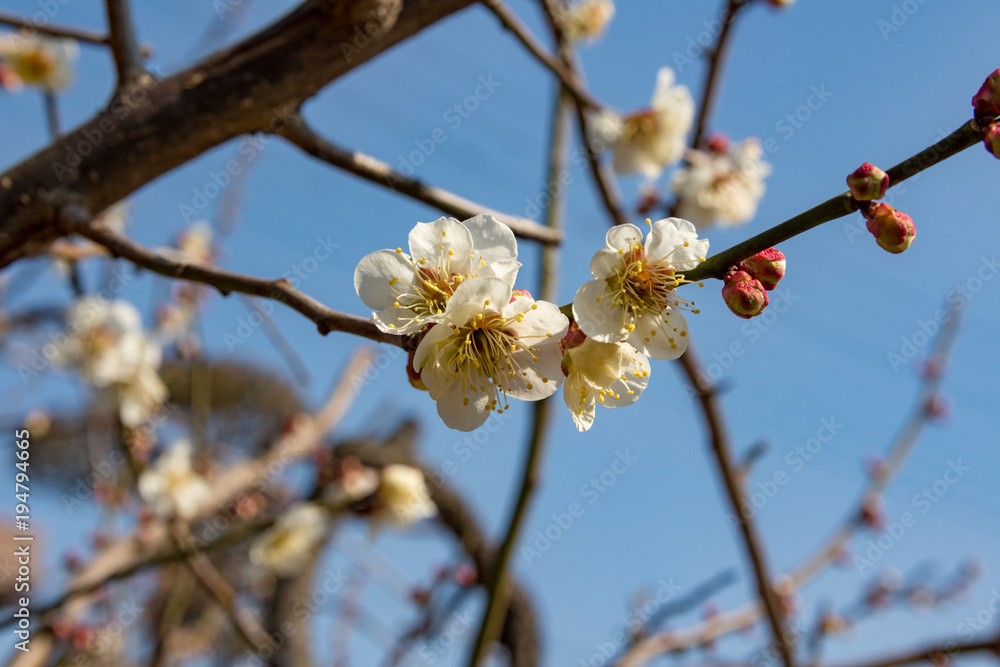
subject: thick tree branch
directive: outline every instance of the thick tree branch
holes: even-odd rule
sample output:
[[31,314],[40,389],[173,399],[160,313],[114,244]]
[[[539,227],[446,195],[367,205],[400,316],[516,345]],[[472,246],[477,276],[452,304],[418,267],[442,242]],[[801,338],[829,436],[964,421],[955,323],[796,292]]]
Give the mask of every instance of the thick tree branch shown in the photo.
[[[691,345],[680,358],[680,362],[692,390],[697,393],[703,416],[710,435],[711,447],[731,505],[737,516],[743,517],[742,506],[743,494],[730,451],[729,440],[721,412],[717,402],[714,387],[704,385],[699,379],[705,376]],[[783,615],[771,583],[771,577],[766,561],[763,544],[750,517],[744,517],[739,523],[743,538],[754,573],[758,594],[766,612],[775,645],[786,667],[795,667],[793,651],[785,639]]]
[[[858,206],[848,193],[842,193],[778,225],[709,258],[684,276],[693,282],[709,278],[722,279],[731,267],[761,251],[779,244],[822,224],[845,216],[857,210]],[[973,119],[942,140],[888,170],[892,187],[925,170],[957,154],[981,141],[981,130]]]
[[538,41],[510,9],[500,0],[481,0],[482,4],[490,10],[500,21],[504,28],[510,31],[535,58],[556,75],[581,107],[596,110],[603,108],[602,104],[598,101],[586,90],[576,73],[562,61],[546,51]]
[[41,252],[48,243],[59,236],[58,209],[72,202],[94,215],[151,181],[225,141],[248,133],[279,130],[287,114],[332,81],[444,17],[471,4],[474,0],[351,0],[306,0],[288,15],[258,33],[160,82],[148,75],[122,90],[107,110],[0,176],[0,268],[19,258]]
[[118,78],[117,88],[119,89],[134,81],[144,72],[143,61],[131,14],[130,0],[105,0],[109,32],[108,42],[115,62]]
[[211,266],[188,264],[168,259],[145,248],[88,220],[77,217],[66,221],[69,230],[106,248],[112,256],[127,259],[138,266],[167,277],[201,283],[214,287],[224,296],[236,292],[267,298],[280,302],[304,315],[315,323],[321,334],[337,331],[344,332],[407,349],[413,344],[410,337],[382,333],[370,320],[332,310],[306,294],[293,288],[287,279],[269,280],[225,271]]
[[43,25],[38,25],[27,19],[0,10],[0,24],[21,28],[26,35],[34,32],[55,37],[62,37],[71,38],[86,43],[104,47],[108,45],[109,41],[107,37],[96,32],[64,26],[58,26],[47,23]]
[[563,236],[558,230],[545,227],[531,220],[501,213],[475,203],[446,190],[427,185],[418,180],[407,177],[393,170],[389,165],[362,153],[349,151],[335,145],[312,130],[302,118],[297,115],[290,117],[279,133],[282,137],[314,157],[362,178],[386,187],[429,205],[451,216],[464,219],[480,214],[491,214],[499,221],[511,228],[515,235],[521,238],[549,244],[559,244]]

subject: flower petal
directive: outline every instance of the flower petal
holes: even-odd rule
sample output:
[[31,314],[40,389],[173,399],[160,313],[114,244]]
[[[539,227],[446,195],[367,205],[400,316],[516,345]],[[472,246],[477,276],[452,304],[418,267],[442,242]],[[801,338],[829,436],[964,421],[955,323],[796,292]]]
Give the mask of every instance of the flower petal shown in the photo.
[[621,268],[623,263],[620,251],[608,248],[604,248],[597,251],[592,259],[590,266],[591,275],[596,279],[605,279],[616,273]]
[[686,320],[679,312],[669,309],[660,314],[644,313],[635,319],[636,329],[628,336],[628,342],[650,358],[661,360],[673,360],[679,358],[686,349],[688,340]]
[[484,424],[491,412],[486,408],[490,397],[484,392],[471,392],[467,388],[463,391],[462,382],[457,381],[450,384],[447,391],[437,400],[437,412],[446,425],[450,428],[462,431],[471,431]]
[[564,400],[578,430],[582,432],[590,429],[594,421],[596,400],[593,392],[587,389],[585,383],[581,382],[578,374],[571,372],[563,386],[563,392]]
[[679,271],[689,270],[697,266],[708,253],[709,241],[704,239],[699,240],[695,226],[689,221],[678,218],[668,218],[654,222],[647,239],[646,246],[647,254],[652,261],[662,260]]
[[511,285],[501,278],[487,277],[479,277],[463,281],[456,289],[447,304],[444,320],[449,323],[460,326],[466,324],[477,314],[483,312],[484,308],[499,311],[510,302],[512,291]]
[[613,227],[607,232],[606,239],[606,245],[607,249],[618,250],[630,250],[636,242],[641,245],[643,242],[643,234],[640,228],[632,224],[625,224]]
[[446,266],[450,251],[457,257],[464,261],[473,250],[473,242],[471,233],[461,222],[453,218],[442,217],[435,221],[428,223],[417,223],[410,233],[408,239],[410,252],[414,260],[418,262],[421,260],[433,266]]
[[359,263],[355,272],[354,282],[357,293],[366,306],[377,311],[392,307],[402,288],[412,293],[412,282],[414,278],[413,266],[409,257],[404,253],[386,249],[366,255]]
[[588,336],[600,342],[617,342],[625,339],[628,333],[624,326],[626,316],[622,308],[615,304],[604,280],[594,280],[586,283],[577,291],[573,303],[573,316],[579,327]]
[[479,215],[467,220],[463,223],[471,234],[475,257],[471,272],[475,274],[479,266],[489,271],[479,275],[494,275],[514,284],[520,264],[517,260],[517,245],[516,240],[510,228],[496,220],[492,215]]

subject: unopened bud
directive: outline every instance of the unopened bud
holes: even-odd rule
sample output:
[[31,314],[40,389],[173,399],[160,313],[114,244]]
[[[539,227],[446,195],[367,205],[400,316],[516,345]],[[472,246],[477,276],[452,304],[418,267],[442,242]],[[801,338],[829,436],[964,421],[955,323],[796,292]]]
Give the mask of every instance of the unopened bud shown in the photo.
[[786,266],[786,259],[782,252],[774,248],[769,248],[756,254],[742,262],[739,268],[746,272],[759,281],[766,291],[773,290],[778,284],[785,274]]
[[891,253],[896,254],[901,253],[909,248],[915,237],[915,225],[909,216],[884,203],[877,203],[872,206],[867,214],[868,218],[867,229],[874,235],[879,246]]
[[1000,158],[1000,123],[992,123],[987,129],[984,135],[984,144],[987,150],[995,157]]
[[723,299],[730,310],[741,318],[748,319],[760,314],[768,304],[769,300],[766,291],[760,281],[756,279],[745,271],[738,270],[731,273],[725,278],[725,282],[722,292]]
[[867,162],[846,178],[852,198],[858,201],[870,201],[884,197],[890,184],[889,176],[882,170]]
[[725,154],[729,153],[731,147],[731,143],[727,135],[720,133],[715,133],[709,137],[707,144],[708,149],[713,152],[719,154]]
[[979,91],[972,99],[972,104],[975,109],[976,116],[996,117],[1000,114],[1000,68],[989,75]]

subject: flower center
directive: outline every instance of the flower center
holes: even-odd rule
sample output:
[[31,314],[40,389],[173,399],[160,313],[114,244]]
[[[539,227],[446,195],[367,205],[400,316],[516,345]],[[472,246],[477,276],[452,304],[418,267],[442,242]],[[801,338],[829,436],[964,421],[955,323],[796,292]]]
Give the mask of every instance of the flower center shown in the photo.
[[622,137],[624,141],[648,142],[660,132],[659,118],[657,112],[652,109],[647,109],[636,113],[629,116],[624,119],[624,125]]
[[[462,381],[464,406],[469,404],[468,392],[485,392],[489,397],[487,409],[496,411],[500,414],[509,407],[506,399],[513,381],[518,375],[527,376],[525,369],[528,360],[538,362],[537,347],[530,346],[507,326],[513,321],[521,322],[523,313],[507,320],[495,312],[481,312],[465,325],[457,328],[452,335],[453,344],[447,353],[446,366],[452,369],[452,378]],[[529,390],[533,387],[527,384]]]
[[56,63],[54,59],[42,49],[37,49],[22,56],[20,62],[22,69],[22,78],[32,83],[37,83],[44,80],[54,71]]

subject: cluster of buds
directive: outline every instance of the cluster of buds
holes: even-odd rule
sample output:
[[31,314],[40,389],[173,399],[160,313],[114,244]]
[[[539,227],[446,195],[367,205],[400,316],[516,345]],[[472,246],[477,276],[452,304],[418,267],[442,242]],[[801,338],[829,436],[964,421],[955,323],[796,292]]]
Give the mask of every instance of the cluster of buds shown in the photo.
[[909,216],[884,203],[871,203],[884,197],[890,185],[890,178],[886,172],[867,162],[846,178],[852,199],[860,204],[859,208],[867,218],[867,229],[872,233],[880,247],[893,254],[899,254],[906,250],[915,238],[915,225]]
[[976,117],[991,120],[1000,115],[1000,68],[989,75],[978,92],[972,99],[972,104],[974,108]]
[[725,278],[722,293],[724,301],[731,311],[739,317],[748,319],[760,314],[769,303],[767,292],[773,290],[784,276],[786,267],[786,259],[782,252],[774,248],[769,248],[745,260],[731,270]]

